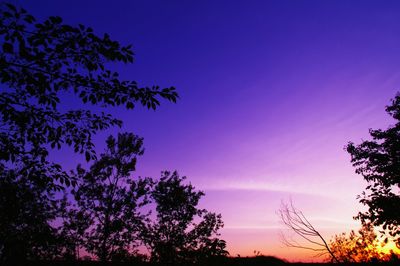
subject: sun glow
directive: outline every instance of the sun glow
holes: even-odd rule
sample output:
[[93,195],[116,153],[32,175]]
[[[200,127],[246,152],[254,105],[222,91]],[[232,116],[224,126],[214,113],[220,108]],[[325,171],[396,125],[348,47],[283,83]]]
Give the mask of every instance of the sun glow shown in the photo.
[[392,253],[396,254],[400,254],[400,250],[393,241],[389,241],[386,245],[382,245],[377,247],[378,251],[388,255]]

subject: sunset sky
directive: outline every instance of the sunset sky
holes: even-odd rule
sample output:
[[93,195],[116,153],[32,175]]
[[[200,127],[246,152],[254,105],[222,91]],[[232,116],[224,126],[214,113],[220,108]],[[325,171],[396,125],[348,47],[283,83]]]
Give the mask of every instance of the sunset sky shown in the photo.
[[[197,188],[206,191],[201,205],[208,209],[222,214],[225,225],[221,237],[227,241],[230,255],[252,255],[254,250],[290,260],[316,260],[309,252],[284,248],[278,236],[283,228],[276,213],[282,200],[291,200],[329,240],[333,234],[359,227],[359,222],[352,219],[362,207],[356,199],[366,185],[362,177],[355,174],[344,146],[350,141],[357,143],[368,138],[368,128],[385,128],[392,122],[383,109],[400,89],[400,1],[310,1],[155,1],[151,0],[103,1],[70,0],[66,1],[25,1],[13,0],[14,4],[22,6],[39,19],[52,15],[60,15],[67,24],[82,24],[93,27],[96,33],[109,33],[112,38],[124,44],[134,44],[135,64],[113,66],[123,78],[135,80],[144,85],[176,86],[180,96],[177,104],[164,103],[156,112],[139,108],[132,111],[121,109],[107,110],[125,121],[121,131],[132,131],[144,138],[146,151],[138,163],[138,175],[158,177],[161,170],[177,170]],[[52,155],[68,169],[85,160],[82,156],[74,155],[67,149]],[[103,149],[105,136],[118,133],[116,128],[96,136],[98,151]]]

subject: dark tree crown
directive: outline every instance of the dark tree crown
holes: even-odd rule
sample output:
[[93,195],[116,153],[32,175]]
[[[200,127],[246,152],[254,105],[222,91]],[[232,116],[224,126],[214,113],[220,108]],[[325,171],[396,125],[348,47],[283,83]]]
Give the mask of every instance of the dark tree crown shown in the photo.
[[[138,104],[155,110],[163,98],[174,103],[178,97],[175,87],[161,88],[159,86],[141,87],[133,80],[121,80],[118,74],[107,67],[116,62],[133,63],[133,52],[130,45],[124,46],[110,38],[108,34],[99,37],[91,28],[82,25],[74,26],[63,24],[61,17],[50,17],[41,23],[24,10],[9,4],[1,4],[0,9],[0,72],[0,161],[27,166],[43,164],[41,168],[46,174],[46,178],[42,173],[34,178],[56,180],[68,185],[70,181],[65,173],[59,170],[60,166],[47,161],[49,148],[60,148],[64,145],[72,146],[75,152],[84,154],[87,161],[95,159],[96,155],[92,137],[95,133],[113,126],[121,126],[122,121],[102,112],[98,113],[83,109],[73,109],[62,112],[59,106],[65,93],[73,94],[84,103],[91,103],[102,107],[117,106],[124,106],[128,109],[132,109]],[[25,174],[30,174],[25,168]]]
[[390,126],[385,130],[374,130],[370,129],[370,133],[372,140],[367,140],[358,145],[351,142],[346,146],[347,151],[351,156],[351,161],[357,174],[361,174],[369,184],[360,197],[360,202],[369,207],[368,211],[364,213],[359,213],[358,217],[363,221],[368,221],[380,226],[396,239],[400,247],[400,196],[399,192],[400,184],[400,95],[398,94],[392,101],[391,105],[387,106],[386,110],[395,120],[395,124]]

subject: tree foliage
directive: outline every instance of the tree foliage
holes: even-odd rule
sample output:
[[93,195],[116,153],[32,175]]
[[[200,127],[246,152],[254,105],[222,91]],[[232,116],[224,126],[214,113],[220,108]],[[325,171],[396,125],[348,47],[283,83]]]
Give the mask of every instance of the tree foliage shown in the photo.
[[348,235],[344,233],[337,235],[330,241],[329,246],[332,251],[340,262],[347,263],[355,263],[378,262],[393,260],[398,259],[397,255],[393,251],[390,253],[386,253],[382,250],[386,244],[385,242],[381,240],[375,232],[372,224],[363,224],[361,228],[356,233],[353,229]]
[[[133,63],[133,52],[130,45],[125,46],[114,40],[107,33],[100,37],[90,28],[82,25],[74,26],[64,24],[61,18],[53,16],[43,21],[38,21],[23,9],[7,3],[0,3],[0,197],[0,255],[2,259],[43,257],[44,251],[48,253],[46,257],[51,258],[50,252],[59,233],[52,223],[58,215],[67,215],[59,212],[63,202],[55,197],[55,191],[77,184],[76,176],[69,176],[60,165],[52,161],[49,156],[49,150],[69,146],[77,153],[84,154],[86,161],[97,159],[92,138],[95,133],[113,126],[121,126],[122,121],[100,110],[105,107],[122,106],[132,110],[137,104],[155,110],[163,99],[175,102],[178,96],[174,87],[165,88],[140,86],[134,81],[121,79],[118,74],[111,69],[111,63]],[[82,229],[82,222],[87,217],[76,215],[77,220],[71,223],[70,228],[64,227],[62,234],[73,231],[78,225]],[[84,108],[85,104],[96,105],[98,112]]]
[[208,258],[215,256],[224,256],[228,254],[225,250],[226,246],[225,241],[218,238],[218,230],[224,226],[220,214],[211,213],[204,209],[199,209],[197,206],[204,193],[200,191],[196,191],[192,185],[183,183],[186,178],[179,176],[177,172],[169,172],[165,171],[151,192],[151,197],[152,201],[156,206],[156,216],[154,221],[149,221],[146,229],[143,233],[143,240],[150,251],[152,260],[166,265],[186,264],[197,263]]
[[56,228],[51,226],[51,222],[55,221],[59,214],[59,205],[60,201],[53,199],[53,193],[46,191],[46,187],[40,186],[23,177],[18,178],[8,171],[8,175],[0,177],[0,265],[10,265],[17,264],[26,260],[53,259],[57,256],[59,249],[59,240]]
[[383,233],[388,232],[390,236],[397,240],[398,247],[400,247],[400,181],[400,95],[398,94],[386,108],[386,112],[395,120],[394,124],[390,126],[385,130],[378,129],[369,131],[372,140],[367,140],[358,145],[351,142],[346,147],[348,152],[351,156],[351,162],[356,169],[356,173],[362,175],[369,184],[360,197],[360,202],[368,207],[368,211],[357,215],[364,222],[370,222],[383,228]]
[[[129,110],[139,105],[155,110],[163,99],[174,103],[178,97],[174,87],[140,86],[134,81],[121,79],[117,73],[111,70],[110,63],[133,63],[133,53],[130,45],[125,46],[111,39],[107,33],[99,37],[91,28],[82,25],[74,26],[64,24],[61,18],[53,16],[41,22],[21,8],[2,3],[0,7],[0,224],[0,263],[13,263],[12,258],[31,259],[79,258],[79,252],[82,248],[102,261],[130,260],[136,251],[139,239],[150,248],[153,261],[165,263],[198,262],[211,256],[227,255],[225,242],[218,238],[218,231],[223,225],[221,216],[197,207],[199,200],[204,194],[183,183],[184,178],[175,173],[164,172],[160,181],[155,182],[148,178],[131,179],[131,174],[135,169],[137,157],[143,154],[142,139],[130,133],[107,138],[107,150],[97,157],[93,141],[93,135],[110,127],[122,125],[122,121],[100,110],[115,106],[122,106]],[[75,153],[83,154],[87,161],[93,161],[89,169],[78,166],[75,172],[67,174],[60,165],[52,161],[49,155],[51,149],[59,149],[65,146],[71,146]],[[156,220],[149,220],[144,208],[151,202],[156,205]],[[67,193],[63,199],[55,196],[60,192]],[[54,224],[60,217],[63,223],[59,227]],[[85,104],[98,107],[84,109]],[[74,201],[68,195],[71,191]]]
[[[140,212],[140,208],[148,203],[147,197],[151,183],[150,179],[134,179],[130,176],[135,169],[137,156],[143,155],[142,139],[130,133],[118,134],[117,140],[111,136],[107,139],[107,149],[91,166],[89,171],[79,167],[75,173],[78,184],[77,188],[72,191],[77,205],[70,210],[70,219],[66,219],[66,228],[70,228],[72,239],[80,234],[82,239],[77,244],[81,243],[88,252],[93,254],[101,261],[113,261],[126,259],[134,251],[139,239],[138,235],[146,216]],[[85,223],[76,223],[84,218]]]
[[[109,35],[97,36],[91,28],[82,25],[74,26],[63,24],[62,18],[53,16],[40,23],[23,9],[19,9],[10,4],[2,4],[0,11],[0,70],[0,84],[1,88],[0,99],[0,161],[5,169],[11,164],[29,178],[54,185],[53,180],[69,185],[70,181],[68,175],[62,171],[60,166],[47,160],[49,148],[60,148],[64,145],[72,146],[75,152],[83,153],[88,161],[96,158],[92,137],[98,131],[114,126],[120,126],[123,122],[103,112],[97,113],[89,110],[79,109],[63,111],[59,107],[64,96],[73,95],[83,103],[91,103],[102,107],[121,106],[131,109],[140,104],[148,108],[155,109],[160,103],[160,98],[175,102],[178,96],[173,87],[161,89],[157,86],[141,87],[134,81],[120,79],[118,74],[108,68],[110,62],[133,63],[133,53],[130,45],[125,46],[111,39]],[[40,174],[31,175],[33,165],[38,168]]]

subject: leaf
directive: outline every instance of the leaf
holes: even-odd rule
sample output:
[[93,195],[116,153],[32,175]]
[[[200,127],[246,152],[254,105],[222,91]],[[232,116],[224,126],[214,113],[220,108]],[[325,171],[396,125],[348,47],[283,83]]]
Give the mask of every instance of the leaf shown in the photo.
[[86,151],[85,153],[85,157],[86,161],[90,161],[91,157],[90,152]]
[[[21,9],[10,4],[0,5],[1,23],[0,35],[2,39],[0,65],[4,66],[8,60],[21,65],[17,67],[3,67],[0,77],[0,82],[7,87],[3,90],[11,95],[0,102],[0,123],[10,131],[3,133],[6,140],[10,142],[10,147],[3,145],[7,155],[0,155],[2,161],[23,163],[27,156],[35,154],[37,161],[30,162],[41,175],[46,175],[42,185],[50,191],[63,188],[57,180],[65,175],[60,168],[48,168],[52,163],[48,156],[48,149],[72,146],[74,152],[85,155],[86,161],[97,160],[92,136],[102,130],[115,126],[122,127],[122,121],[105,114],[96,116],[93,111],[85,110],[68,111],[60,106],[79,108],[70,104],[75,101],[69,101],[64,95],[74,96],[83,102],[97,105],[93,110],[106,106],[123,105],[127,109],[132,109],[139,105],[155,109],[159,104],[159,100],[174,98],[176,92],[167,90],[162,93],[157,86],[140,88],[134,80],[121,80],[118,72],[107,70],[108,62],[131,62],[134,56],[130,46],[123,47],[118,41],[112,40],[109,34],[95,35],[93,30],[83,25],[74,26],[62,25],[62,18],[51,15],[47,20],[34,22],[35,18]],[[68,185],[64,177],[62,185]],[[18,107],[10,107],[9,102]]]
[[17,8],[13,5],[9,3],[5,3],[8,8],[15,12],[17,12]]
[[133,109],[134,108],[134,104],[131,102],[127,102],[126,107],[128,109]]
[[3,45],[3,52],[6,53],[11,53],[9,54],[13,53],[13,45],[10,43],[5,42]]

